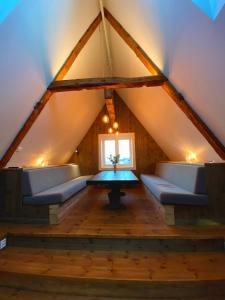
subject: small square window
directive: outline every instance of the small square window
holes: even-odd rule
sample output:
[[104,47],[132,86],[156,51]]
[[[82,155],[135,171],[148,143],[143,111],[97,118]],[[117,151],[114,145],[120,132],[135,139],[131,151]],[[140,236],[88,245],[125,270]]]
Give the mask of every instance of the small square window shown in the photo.
[[117,169],[130,169],[134,170],[136,168],[135,161],[135,137],[134,133],[122,133],[118,135],[114,134],[99,134],[99,170],[107,170],[113,169],[112,163],[109,159],[110,155],[114,156],[119,154],[120,155],[119,159],[119,163],[117,165]]

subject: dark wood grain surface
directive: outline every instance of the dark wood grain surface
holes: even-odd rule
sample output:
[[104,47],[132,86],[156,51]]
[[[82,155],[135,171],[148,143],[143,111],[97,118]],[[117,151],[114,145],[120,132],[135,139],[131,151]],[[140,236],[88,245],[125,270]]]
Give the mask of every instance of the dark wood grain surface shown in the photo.
[[102,184],[121,183],[138,183],[139,181],[132,171],[126,170],[118,170],[114,172],[115,171],[104,171],[100,172],[94,176],[89,180],[87,182],[88,185],[97,184]]

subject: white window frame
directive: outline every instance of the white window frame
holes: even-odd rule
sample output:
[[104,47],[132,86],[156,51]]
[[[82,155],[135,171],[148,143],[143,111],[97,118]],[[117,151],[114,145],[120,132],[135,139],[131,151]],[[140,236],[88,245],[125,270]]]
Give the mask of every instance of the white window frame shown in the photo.
[[133,133],[119,133],[118,135],[116,134],[100,134],[98,135],[99,155],[99,170],[113,170],[113,165],[105,165],[104,162],[104,141],[107,140],[115,140],[116,142],[116,156],[118,153],[118,140],[123,139],[129,139],[130,141],[130,151],[132,164],[127,165],[123,164],[124,165],[117,164],[117,169],[124,170],[136,170],[136,164],[135,145],[135,134]]

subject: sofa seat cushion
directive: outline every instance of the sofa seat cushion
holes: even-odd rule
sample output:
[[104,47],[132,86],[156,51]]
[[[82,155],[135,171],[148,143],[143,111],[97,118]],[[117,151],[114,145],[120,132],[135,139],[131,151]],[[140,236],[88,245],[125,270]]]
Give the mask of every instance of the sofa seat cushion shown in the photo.
[[25,196],[23,199],[24,204],[35,205],[42,205],[47,204],[45,205],[61,203],[65,201],[85,187],[86,187],[86,181],[92,177],[90,176],[81,176],[79,177],[74,179],[41,192],[36,194],[32,196]]
[[192,193],[169,182],[157,176],[153,175],[141,175],[141,179],[142,181],[149,189],[156,198],[159,199],[162,204],[166,204],[193,205],[207,205],[208,203],[208,199],[207,195],[197,194]]

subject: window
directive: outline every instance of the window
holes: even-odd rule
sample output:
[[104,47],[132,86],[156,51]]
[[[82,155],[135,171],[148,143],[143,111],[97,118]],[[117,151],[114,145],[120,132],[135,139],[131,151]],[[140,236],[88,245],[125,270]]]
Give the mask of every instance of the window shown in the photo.
[[135,138],[134,133],[122,133],[118,135],[114,134],[99,134],[99,167],[101,170],[108,169],[112,169],[112,164],[109,159],[110,155],[114,156],[119,154],[120,155],[119,159],[119,163],[117,165],[118,169],[135,169]]

